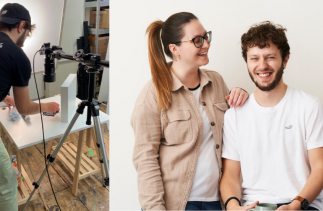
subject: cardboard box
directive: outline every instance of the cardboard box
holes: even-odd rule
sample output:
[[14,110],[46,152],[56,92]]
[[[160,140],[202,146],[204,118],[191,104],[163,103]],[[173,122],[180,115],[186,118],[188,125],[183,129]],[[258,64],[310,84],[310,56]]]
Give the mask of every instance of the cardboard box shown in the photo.
[[[99,37],[98,40],[98,50],[97,54],[99,54],[100,55],[102,60],[105,60],[108,46],[109,38],[109,36],[104,36],[106,37]],[[91,53],[95,53],[95,36],[91,36],[89,37],[90,49]]]
[[[109,28],[109,9],[105,9],[100,11],[100,15],[99,28]],[[90,11],[90,25],[94,25],[94,28],[96,28],[96,18],[97,12],[95,11]]]
[[[98,49],[98,53],[96,53],[100,55],[100,59],[102,60],[106,60],[107,48],[103,47],[99,47]],[[95,54],[95,48],[94,46],[90,46],[90,49],[91,53]]]
[[[101,47],[105,46],[107,50],[109,40],[109,36],[105,36],[103,37],[98,37],[98,46]],[[90,37],[89,35],[89,42],[90,46],[93,46],[94,48],[95,44],[95,36],[91,35]]]

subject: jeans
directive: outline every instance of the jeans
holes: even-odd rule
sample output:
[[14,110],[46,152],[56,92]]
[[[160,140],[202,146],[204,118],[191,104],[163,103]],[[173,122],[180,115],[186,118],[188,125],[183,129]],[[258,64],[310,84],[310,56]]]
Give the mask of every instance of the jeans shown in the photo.
[[220,201],[202,202],[204,201],[188,201],[186,206],[185,210],[220,210],[222,211],[222,209]]

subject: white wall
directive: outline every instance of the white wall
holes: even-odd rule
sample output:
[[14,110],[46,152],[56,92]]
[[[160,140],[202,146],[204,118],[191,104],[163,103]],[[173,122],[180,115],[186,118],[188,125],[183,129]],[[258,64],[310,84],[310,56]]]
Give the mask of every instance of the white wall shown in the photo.
[[[12,1],[4,0],[0,0],[0,9],[7,3],[18,3],[22,5],[29,11],[31,18],[32,24],[36,24],[36,28],[32,36],[25,41],[23,49],[30,61],[33,66],[33,61],[34,55],[44,42],[58,43],[61,25],[61,19],[63,12],[63,6],[64,0],[51,1],[49,0],[42,1],[36,0],[18,0]],[[35,58],[35,65],[36,79],[38,87],[39,95],[41,98],[44,97],[44,85],[42,77],[43,65],[44,61],[43,56],[38,53]],[[35,83],[33,73],[29,82],[29,90],[30,98],[33,100],[37,99],[37,95]],[[7,106],[1,102],[0,106]]]
[[[36,23],[36,29],[31,38],[26,39],[23,49],[29,58],[32,66],[34,54],[40,47],[42,43],[49,42],[53,45],[60,45],[67,54],[73,54],[76,50],[76,39],[83,35],[84,2],[84,0],[66,0],[66,7],[61,31],[61,22],[63,11],[64,0],[54,1],[44,0],[46,1],[34,0],[18,0],[14,1],[0,0],[0,8],[7,3],[19,3],[25,6],[30,12],[32,23]],[[55,71],[56,73],[56,81],[52,83],[47,83],[45,88],[43,80],[43,70],[44,56],[37,54],[35,60],[36,79],[40,98],[54,96],[52,95],[60,94],[60,87],[69,74],[77,72],[77,63],[73,61],[63,60],[59,61]],[[29,82],[29,89],[30,99],[34,100],[37,99],[37,93],[33,73]],[[59,36],[61,32],[61,40],[59,42]],[[7,106],[1,102],[0,106]]]
[[218,71],[224,78],[230,88],[237,86],[244,88],[251,93],[255,88],[248,75],[246,65],[241,55],[240,40],[241,35],[248,30],[252,24],[262,21],[269,20],[282,25],[288,29],[287,35],[291,49],[291,56],[284,75],[284,79],[287,84],[323,99],[323,72],[321,63],[323,55],[323,1],[317,0],[306,1],[300,0],[269,1],[255,0],[234,0],[224,1],[206,0],[202,1],[192,0],[180,0],[176,1],[170,0],[157,1],[145,0],[111,1],[111,14],[110,58],[111,62],[110,69],[110,116],[111,120],[110,131],[111,186],[110,203],[110,209],[139,210],[140,206],[138,201],[136,172],[132,163],[132,154],[134,143],[133,131],[130,125],[130,119],[136,98],[146,82],[151,78],[148,59],[147,41],[145,35],[145,31],[149,24],[158,19],[165,21],[171,14],[184,11],[192,12],[196,15],[207,30],[211,30],[213,34],[213,39],[209,53],[210,62],[205,68]]
[[[54,1],[46,0],[41,1],[37,0],[16,0],[14,1],[0,0],[0,8],[7,3],[18,3],[22,5],[29,11],[31,18],[32,24],[36,24],[36,28],[32,36],[25,41],[23,49],[31,62],[32,63],[34,55],[40,48],[45,42],[58,43],[59,41],[59,37],[61,26],[61,19],[63,12],[63,8],[64,0],[58,0]],[[44,67],[43,65],[44,61],[43,56],[40,56],[38,52],[35,61],[35,72],[43,71]]]
[[[84,0],[66,0],[64,16],[62,26],[62,33],[60,43],[51,43],[54,45],[58,45],[62,47],[64,52],[68,54],[72,55],[77,51],[76,44],[76,39],[83,35],[83,30],[84,8]],[[60,88],[62,84],[69,75],[70,74],[77,74],[78,63],[74,61],[66,60],[59,60],[57,64],[56,73],[56,81],[53,83],[46,83],[46,89],[45,96],[50,97],[57,94],[60,94]]]

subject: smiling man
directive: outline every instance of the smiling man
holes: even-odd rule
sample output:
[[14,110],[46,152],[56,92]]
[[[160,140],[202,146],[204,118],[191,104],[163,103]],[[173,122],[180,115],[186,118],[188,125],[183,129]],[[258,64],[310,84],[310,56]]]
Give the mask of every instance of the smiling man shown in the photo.
[[[279,210],[323,210],[323,202],[323,105],[320,99],[289,86],[285,84],[282,77],[290,56],[290,48],[285,33],[286,29],[267,21],[253,26],[241,38],[243,59],[245,59],[250,77],[256,86],[256,90],[243,107],[228,110],[225,115],[223,131],[223,175],[220,186],[221,194],[227,210],[246,210],[254,207],[259,203],[268,203],[277,204]],[[242,186],[240,180],[240,172],[243,179]]]

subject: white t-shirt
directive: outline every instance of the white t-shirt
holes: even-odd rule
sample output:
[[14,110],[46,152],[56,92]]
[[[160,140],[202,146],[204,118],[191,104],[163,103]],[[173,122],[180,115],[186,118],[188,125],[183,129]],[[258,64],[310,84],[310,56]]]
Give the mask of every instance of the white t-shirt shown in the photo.
[[[321,147],[323,146],[323,104],[318,98],[293,88],[288,87],[285,96],[276,106],[267,108],[261,106],[256,102],[253,93],[244,105],[235,109],[230,109],[225,113],[224,122],[223,148],[222,157],[240,162],[243,181],[242,186],[242,198],[245,206],[258,200],[262,203],[289,203],[300,193],[308,179],[311,172],[308,155],[308,150]],[[323,210],[323,192],[321,192],[310,206]]]
[[193,91],[191,91],[195,98],[203,123],[203,134],[202,143],[200,147],[200,150],[196,169],[191,190],[188,201],[219,201],[218,187],[219,177],[219,167],[218,162],[216,158],[216,152],[215,143],[211,129],[210,122],[202,105],[200,101],[200,87],[199,87]]

